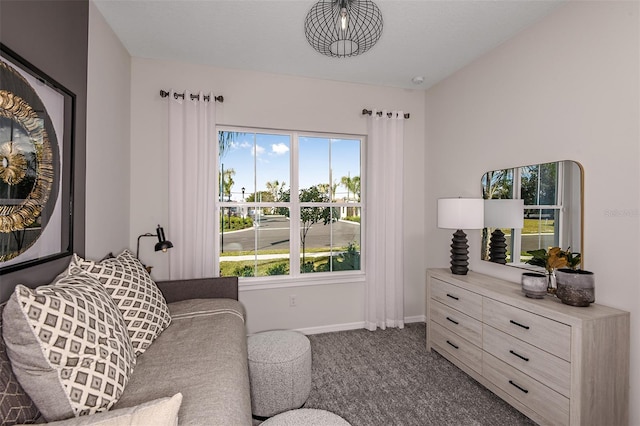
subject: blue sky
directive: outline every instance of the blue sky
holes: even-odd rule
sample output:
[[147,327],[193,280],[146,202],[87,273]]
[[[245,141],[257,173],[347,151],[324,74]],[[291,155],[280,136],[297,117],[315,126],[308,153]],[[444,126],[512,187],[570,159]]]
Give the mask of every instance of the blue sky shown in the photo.
[[[266,182],[277,180],[286,183],[285,189],[289,188],[291,183],[290,166],[292,141],[289,135],[242,133],[233,143],[220,160],[226,170],[231,168],[235,170],[231,201],[240,201],[242,197],[241,187],[245,187],[245,198],[255,191],[266,191]],[[329,183],[329,174],[332,170],[332,181],[339,183],[342,176],[355,176],[360,174],[360,141],[356,139],[331,139],[319,137],[299,136],[300,189],[321,183]],[[340,185],[337,190],[337,198],[346,197],[346,189]]]

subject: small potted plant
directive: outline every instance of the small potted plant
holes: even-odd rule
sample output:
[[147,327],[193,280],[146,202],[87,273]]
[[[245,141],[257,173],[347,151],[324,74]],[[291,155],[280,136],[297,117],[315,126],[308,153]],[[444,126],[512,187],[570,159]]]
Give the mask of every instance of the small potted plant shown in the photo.
[[580,253],[571,253],[570,248],[564,253],[567,260],[567,268],[558,269],[557,274],[557,297],[565,304],[573,306],[586,307],[595,301],[595,277],[593,272],[577,269],[582,260]]
[[553,247],[548,250],[542,249],[528,251],[526,252],[532,256],[526,263],[544,268],[547,274],[547,292],[553,294],[556,292],[556,270],[567,266],[566,252],[562,251],[559,247]]

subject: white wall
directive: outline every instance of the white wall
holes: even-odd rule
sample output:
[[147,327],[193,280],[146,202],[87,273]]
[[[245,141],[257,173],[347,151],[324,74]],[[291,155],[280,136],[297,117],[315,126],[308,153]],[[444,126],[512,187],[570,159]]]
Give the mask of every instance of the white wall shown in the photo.
[[[412,114],[406,123],[405,192],[404,212],[406,227],[405,242],[405,313],[408,317],[424,315],[424,191],[424,92],[403,90],[245,71],[224,69],[192,64],[132,58],[131,109],[131,230],[128,243],[135,248],[135,236],[153,230],[156,224],[166,224],[168,220],[168,181],[167,101],[159,96],[159,89],[202,91],[224,96],[225,102],[217,105],[217,123],[224,125],[360,134],[366,134],[366,119],[360,114],[363,108],[399,109]],[[248,311],[248,327],[250,332],[276,328],[309,328],[360,323],[364,320],[364,289],[363,282],[299,287],[292,289],[249,290],[241,292],[241,299]],[[141,249],[140,259],[154,266],[154,278],[167,278],[166,260],[161,253],[153,253],[150,243]],[[290,294],[297,295],[298,307],[288,308]],[[168,240],[172,230],[166,229]]]
[[85,255],[89,258],[99,259],[111,251],[117,253],[126,247],[129,237],[130,129],[130,74],[131,58],[102,16],[94,4],[89,2],[89,37],[88,60],[86,172],[86,229]]
[[[640,425],[640,405],[633,403],[640,399],[640,273],[638,267],[640,256],[640,164],[639,97],[640,63],[639,2],[570,2],[540,22],[429,90],[426,99],[427,116],[426,181],[426,251],[429,266],[448,266],[450,231],[435,228],[436,199],[445,196],[480,196],[480,178],[485,171],[521,165],[567,159],[576,160],[584,166],[585,179],[584,244],[586,268],[596,273],[596,301],[631,312],[631,424]],[[479,261],[479,235],[479,231],[470,233],[471,269],[519,282],[520,270]]]

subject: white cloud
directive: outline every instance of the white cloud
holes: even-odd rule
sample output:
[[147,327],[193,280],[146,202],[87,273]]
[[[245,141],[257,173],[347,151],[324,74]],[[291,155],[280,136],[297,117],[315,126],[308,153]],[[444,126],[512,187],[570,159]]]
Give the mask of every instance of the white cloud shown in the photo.
[[256,144],[255,147],[255,149],[252,149],[252,155],[257,156],[264,154],[265,150],[265,148],[261,146]]
[[277,143],[279,144],[271,144],[272,152],[277,155],[282,155],[286,154],[289,150],[289,148],[286,144],[282,143]]
[[242,148],[252,148],[253,146],[253,144],[245,141],[239,146]]

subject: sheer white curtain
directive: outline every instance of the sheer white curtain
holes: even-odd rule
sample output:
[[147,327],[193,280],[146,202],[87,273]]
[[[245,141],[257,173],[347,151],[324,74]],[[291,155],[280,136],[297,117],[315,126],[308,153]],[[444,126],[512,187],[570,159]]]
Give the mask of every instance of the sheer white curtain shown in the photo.
[[367,259],[367,280],[365,310],[365,322],[368,330],[390,327],[404,328],[403,223],[403,150],[404,114],[400,111],[391,111],[391,117],[387,117],[387,111],[382,111],[382,116],[377,116],[375,109],[368,120],[367,181],[367,237],[366,241]]
[[192,99],[190,91],[185,92],[184,98],[175,98],[171,90],[169,98],[169,230],[174,247],[170,251],[170,279],[180,279],[214,277],[214,211],[216,177],[215,172],[216,160],[215,156],[217,140],[215,122],[215,103],[213,94],[209,94],[210,101],[204,100],[203,93],[199,93],[196,99]]

